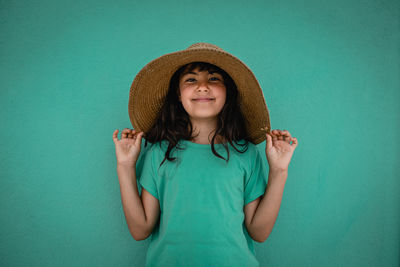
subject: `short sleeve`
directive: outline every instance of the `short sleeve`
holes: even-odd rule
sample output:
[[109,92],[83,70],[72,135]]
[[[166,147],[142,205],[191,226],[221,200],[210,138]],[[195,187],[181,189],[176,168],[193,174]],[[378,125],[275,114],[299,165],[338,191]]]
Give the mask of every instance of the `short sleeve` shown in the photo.
[[254,152],[249,160],[252,167],[250,171],[249,177],[246,177],[245,185],[244,190],[244,205],[246,205],[264,194],[266,189],[267,183],[267,176],[266,169],[262,160],[261,155],[258,149],[254,146]]
[[154,146],[149,147],[151,148],[146,149],[142,149],[144,153],[140,155],[140,158],[137,163],[136,167],[136,171],[137,179],[141,188],[145,188],[148,192],[156,198],[159,199],[157,184],[157,180],[155,175],[154,160],[154,152],[155,154]]

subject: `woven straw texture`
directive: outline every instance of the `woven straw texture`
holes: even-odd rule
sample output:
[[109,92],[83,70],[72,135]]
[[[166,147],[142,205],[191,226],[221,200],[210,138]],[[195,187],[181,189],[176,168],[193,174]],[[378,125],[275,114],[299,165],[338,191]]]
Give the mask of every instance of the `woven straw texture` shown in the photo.
[[200,61],[211,63],[219,67],[228,73],[234,81],[239,91],[240,107],[246,121],[247,130],[252,143],[256,144],[260,143],[266,139],[265,131],[270,132],[270,124],[269,113],[262,90],[257,80],[251,70],[240,60],[236,57],[226,52],[217,46],[209,43],[196,43],[183,50],[166,54],[151,61],[143,67],[135,77],[130,89],[128,109],[130,118],[133,128],[137,131],[142,131],[147,132],[152,126],[156,119],[169,88],[169,83],[174,72],[182,66],[191,62]]

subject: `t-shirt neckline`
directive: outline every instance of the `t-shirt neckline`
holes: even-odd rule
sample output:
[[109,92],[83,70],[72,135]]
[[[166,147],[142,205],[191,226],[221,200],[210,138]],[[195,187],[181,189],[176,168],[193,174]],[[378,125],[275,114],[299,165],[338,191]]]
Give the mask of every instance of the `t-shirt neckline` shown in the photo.
[[[211,145],[212,144],[201,144],[190,141],[188,140],[182,139],[179,141],[183,144],[188,145],[186,146],[196,148],[209,149]],[[222,143],[215,143],[214,146],[219,147],[225,145]],[[224,144],[229,144],[227,143],[226,143]]]

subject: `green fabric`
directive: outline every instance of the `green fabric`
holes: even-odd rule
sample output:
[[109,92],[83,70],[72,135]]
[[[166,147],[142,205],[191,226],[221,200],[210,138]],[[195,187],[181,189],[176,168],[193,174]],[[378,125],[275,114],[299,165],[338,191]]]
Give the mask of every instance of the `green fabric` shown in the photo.
[[[255,145],[249,142],[247,152],[240,153],[228,144],[230,155],[229,162],[217,157],[212,153],[210,145],[199,144],[184,140],[179,142],[185,150],[172,150],[172,157],[178,157],[176,162],[165,161],[162,166],[158,169],[167,148],[167,141],[147,146],[140,156],[136,168],[139,189],[143,187],[150,193],[159,200],[161,213],[159,221],[153,230],[146,258],[146,266],[202,266],[206,267],[213,266],[259,266],[254,249],[254,242],[249,235],[245,226],[243,207],[265,193],[267,177],[266,169],[262,161],[261,154]],[[215,148],[219,154],[226,158],[227,153],[222,144],[216,144]],[[240,151],[243,147],[236,146]]]

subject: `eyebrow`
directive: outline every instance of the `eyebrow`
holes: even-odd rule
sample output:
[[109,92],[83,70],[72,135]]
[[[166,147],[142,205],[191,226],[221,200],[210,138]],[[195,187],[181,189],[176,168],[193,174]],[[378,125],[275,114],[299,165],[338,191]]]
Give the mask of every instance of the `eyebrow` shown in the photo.
[[[192,74],[197,75],[197,73],[190,71],[185,73],[182,75]],[[215,71],[209,71],[209,74],[214,74],[215,73],[221,75],[221,74]]]

